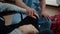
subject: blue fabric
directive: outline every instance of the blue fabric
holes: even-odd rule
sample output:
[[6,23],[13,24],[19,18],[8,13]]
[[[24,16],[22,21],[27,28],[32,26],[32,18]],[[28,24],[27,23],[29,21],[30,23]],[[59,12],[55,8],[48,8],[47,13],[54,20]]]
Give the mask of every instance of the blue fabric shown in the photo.
[[40,1],[38,0],[23,0],[23,2],[31,8],[35,9],[38,13],[40,16],[41,10],[39,6]]
[[[35,9],[38,13],[39,16],[41,13],[41,8],[39,6],[40,1],[39,3],[40,0],[23,0],[24,3],[31,8]],[[51,21],[50,20],[45,18],[46,17],[43,17],[39,19],[39,23],[40,27],[39,28],[40,30],[38,31],[45,31],[43,30],[48,29],[49,30],[51,25]],[[14,18],[12,19],[17,22],[15,22],[13,24],[20,21],[19,20],[21,21],[20,18],[20,15],[16,14],[12,17]],[[27,15],[23,15],[24,19]],[[18,18],[19,18],[19,19],[15,19]],[[18,21],[16,21],[16,20],[17,20]]]
[[15,24],[20,22],[21,20],[21,15],[18,13],[13,15],[12,24]]
[[39,34],[54,34],[53,31],[50,30],[51,26],[51,20],[44,17],[40,17],[39,22],[40,27],[39,28]]
[[39,26],[40,31],[42,31],[46,29],[50,29],[51,25],[51,20],[44,17],[41,17],[39,21],[40,28]]
[[[39,0],[23,0],[24,3],[30,7],[35,9],[38,13],[40,16],[41,11],[39,5]],[[13,24],[17,23],[21,21],[21,18],[19,14],[14,14],[12,21],[12,25]],[[23,19],[24,18],[28,15],[23,15]]]
[[49,29],[45,29],[47,30],[41,31],[40,30],[39,34],[53,34],[55,33],[51,30]]

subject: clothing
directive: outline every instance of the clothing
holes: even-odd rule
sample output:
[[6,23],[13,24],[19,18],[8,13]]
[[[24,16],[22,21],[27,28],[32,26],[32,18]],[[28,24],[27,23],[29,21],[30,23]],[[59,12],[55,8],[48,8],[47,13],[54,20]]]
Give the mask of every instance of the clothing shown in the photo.
[[40,1],[38,0],[23,0],[24,3],[31,8],[35,9],[38,13],[40,16],[41,11],[40,4],[39,6]]
[[[39,3],[40,0],[23,0],[24,3],[28,6],[34,9],[38,12],[38,15],[41,15],[41,8],[39,6],[40,1]],[[15,14],[13,17],[12,23],[14,24],[15,23],[20,23],[18,22],[22,20],[20,20],[21,18],[20,19],[19,14]],[[42,17],[40,21],[40,17],[39,19],[39,23],[42,19],[43,23],[44,21],[44,17],[43,19]],[[28,15],[24,15],[23,13],[23,19]]]
[[15,4],[15,0],[0,0],[0,2],[6,3],[10,3]]
[[54,33],[55,34],[60,34],[60,14],[56,14],[58,15],[51,16],[50,18],[52,21],[52,25],[51,29]]
[[6,3],[4,3],[0,2],[0,13],[6,11],[11,11],[9,12],[13,11],[11,12],[16,12],[19,13],[17,12],[23,13],[27,10],[25,9],[12,4]]
[[[4,19],[3,16],[8,15],[8,13],[10,13],[10,12],[12,13],[12,12],[15,13],[16,12],[16,13],[23,13],[25,11],[25,9],[16,6],[11,4],[8,4],[8,3],[2,3],[0,2],[0,34],[7,34],[11,32],[13,33],[12,31],[14,30],[15,32],[16,30],[13,29],[19,28],[18,27],[23,25],[31,24],[34,25],[38,29],[38,27],[37,27],[38,25],[37,25],[38,23],[37,23],[38,21],[36,22],[36,19],[33,19],[33,18],[27,16],[26,18],[21,21],[22,21],[16,24],[12,24],[8,26],[5,25],[5,21]],[[13,11],[11,12],[11,11]],[[21,12],[22,11],[22,12]]]
[[[40,17],[38,20],[40,20],[37,22],[39,22],[38,26],[39,24],[39,34],[44,31],[46,31],[47,34],[47,32],[46,30],[50,31],[52,33],[50,30],[51,24],[51,20],[49,19],[44,18],[46,17],[42,17],[40,16],[41,14],[41,7],[40,9],[39,4],[41,0],[23,0],[24,3],[31,8],[35,9],[37,12]],[[13,23],[12,21],[13,24],[20,23],[18,22],[22,20],[19,19],[21,19],[19,15],[20,14],[15,14],[13,17],[13,21],[12,19]],[[24,15],[23,13],[22,17],[23,15],[23,19],[28,15]],[[17,19],[17,20],[16,21],[16,19]],[[49,33],[50,32],[48,32],[48,33]]]
[[5,3],[0,2],[0,16],[2,16],[11,14],[20,13],[18,14],[23,13],[24,14],[26,10],[27,9],[24,9],[15,5],[11,4]]
[[[24,3],[30,7],[36,10],[40,16],[41,13],[41,10],[39,6],[39,0],[23,0]],[[15,14],[13,17],[12,22],[13,24],[18,23],[19,23],[20,20],[21,22],[20,18],[21,20],[20,15],[21,14]],[[23,13],[23,19],[28,15],[24,15]],[[29,2],[29,3],[28,4],[28,2]]]
[[11,32],[15,29],[23,25],[19,23],[17,24],[13,24],[12,26],[12,24],[8,26],[5,25],[5,20],[1,20],[4,19],[1,15],[0,17],[3,19],[0,19],[0,34],[7,34]]
[[8,34],[22,34],[22,33],[19,29],[15,29],[10,33]]
[[0,0],[0,2],[3,2],[5,0]]
[[37,21],[38,23],[37,19],[33,19],[33,18],[28,16],[20,22],[16,24],[12,24],[7,26],[5,24],[5,20],[3,21],[2,18],[3,20],[2,16],[0,16],[2,19],[0,19],[0,34],[7,34],[11,32],[15,29],[23,25],[26,25],[31,24],[37,28],[38,29],[37,25],[38,27],[38,24]]
[[[39,2],[40,0],[25,0],[23,1],[25,4],[28,5],[29,7],[34,8],[38,12],[39,15],[41,15],[41,10],[39,6]],[[51,21],[50,20],[47,22],[48,19],[47,20],[45,20],[45,17],[42,17],[41,19],[39,19],[39,25],[41,26],[39,27],[40,31],[42,30],[43,31],[44,29],[50,29],[50,26],[51,26]],[[20,20],[21,19],[20,16],[22,16],[20,14],[16,14],[13,16],[13,20],[12,21],[13,24],[16,24],[19,23],[21,20]],[[23,14],[23,19],[27,16],[28,16]],[[42,26],[44,26],[42,27]],[[47,24],[47,25],[46,24]],[[44,28],[43,28],[44,27]]]
[[[8,3],[2,3],[0,2],[0,34],[6,34],[9,33],[14,30],[15,28],[17,28],[22,25],[18,23],[18,24],[9,25],[9,26],[7,26],[5,25],[5,21],[4,18],[1,16],[8,15],[11,12],[11,13],[15,13],[15,12],[17,13],[18,12],[20,13],[21,9],[22,11],[25,11],[25,9],[24,10],[22,10],[23,8],[17,7],[18,6],[12,5],[12,4],[8,4]],[[11,11],[12,11],[12,12]],[[19,25],[18,24],[19,24]]]

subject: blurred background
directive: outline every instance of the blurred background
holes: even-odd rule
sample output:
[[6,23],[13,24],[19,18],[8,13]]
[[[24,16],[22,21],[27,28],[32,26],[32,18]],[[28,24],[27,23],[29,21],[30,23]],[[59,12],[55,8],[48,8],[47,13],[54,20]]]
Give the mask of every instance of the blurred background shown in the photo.
[[60,0],[46,0],[46,3],[47,5],[58,6],[60,5]]
[[45,12],[49,14],[51,16],[52,14],[52,16],[56,14],[59,14],[60,12],[60,0],[46,0],[46,11]]

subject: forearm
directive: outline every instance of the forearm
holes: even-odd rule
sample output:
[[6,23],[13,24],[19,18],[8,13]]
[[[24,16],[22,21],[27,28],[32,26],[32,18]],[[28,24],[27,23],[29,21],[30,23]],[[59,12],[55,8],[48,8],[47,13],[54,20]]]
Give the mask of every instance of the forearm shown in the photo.
[[16,6],[17,5],[8,4],[8,5],[7,9],[8,7],[7,11],[13,11],[21,13],[25,13],[26,11],[26,9]]
[[45,0],[41,0],[41,1],[40,5],[41,9],[42,12],[46,10],[45,9],[46,4]]
[[18,5],[18,6],[26,9],[29,8],[23,1],[24,0],[16,0],[16,5]]
[[16,6],[11,4],[5,3],[0,3],[0,15],[4,15],[13,14],[18,12],[19,13],[25,13],[26,11],[26,9]]

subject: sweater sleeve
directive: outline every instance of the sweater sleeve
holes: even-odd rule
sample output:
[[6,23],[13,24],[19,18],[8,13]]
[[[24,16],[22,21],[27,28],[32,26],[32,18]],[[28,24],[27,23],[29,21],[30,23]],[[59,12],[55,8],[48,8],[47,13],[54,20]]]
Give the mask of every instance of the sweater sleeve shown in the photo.
[[19,7],[15,5],[6,3],[1,3],[0,1],[0,13],[1,15],[5,13],[15,13],[13,12],[18,13],[25,13],[26,11],[26,9]]

